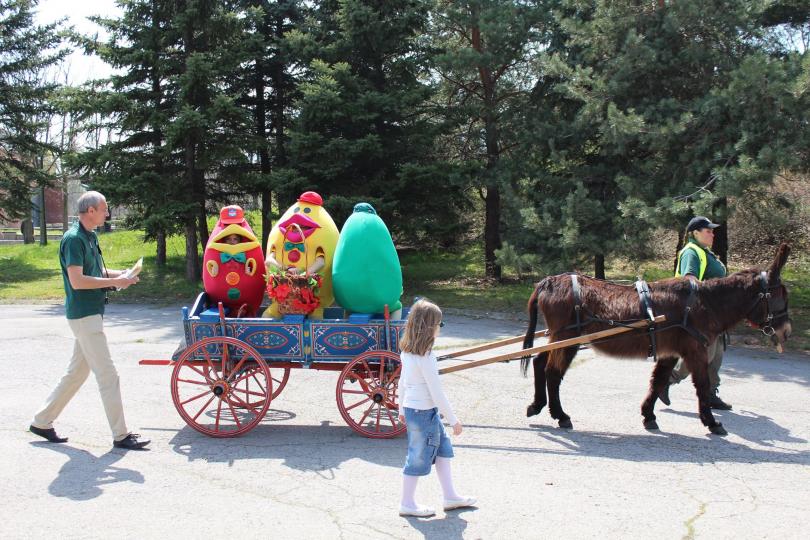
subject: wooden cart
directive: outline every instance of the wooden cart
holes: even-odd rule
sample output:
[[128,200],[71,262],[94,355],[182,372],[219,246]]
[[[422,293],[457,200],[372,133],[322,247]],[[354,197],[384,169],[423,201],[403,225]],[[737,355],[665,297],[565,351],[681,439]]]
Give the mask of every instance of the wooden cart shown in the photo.
[[[392,438],[404,432],[406,427],[398,422],[398,385],[401,368],[398,345],[406,320],[390,320],[387,314],[373,315],[354,314],[345,319],[341,308],[326,308],[323,320],[312,320],[300,315],[287,315],[282,319],[250,318],[228,318],[221,306],[209,306],[206,294],[201,292],[191,310],[183,308],[185,344],[170,360],[140,360],[141,365],[172,365],[173,369],[170,382],[172,399],[179,414],[190,427],[211,437],[233,437],[246,433],[258,425],[286,385],[292,369],[310,369],[340,372],[335,390],[338,409],[345,422],[356,432],[369,438]],[[442,369],[439,373],[448,373],[496,362],[506,361],[548,350],[587,342],[647,326],[648,322],[642,321],[625,327],[618,327],[572,339],[465,363]],[[448,359],[522,342],[522,336],[465,349],[441,358]],[[409,312],[405,307],[403,317]]]

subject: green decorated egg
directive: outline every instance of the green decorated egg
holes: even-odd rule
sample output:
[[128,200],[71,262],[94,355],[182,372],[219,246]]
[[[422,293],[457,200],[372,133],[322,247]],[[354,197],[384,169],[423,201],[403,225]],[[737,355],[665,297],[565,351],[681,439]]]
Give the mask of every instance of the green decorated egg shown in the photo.
[[354,208],[353,213],[343,225],[335,252],[332,270],[332,280],[335,298],[340,306],[349,311],[359,313],[382,313],[386,304],[391,312],[401,309],[400,298],[403,292],[401,268],[394,244],[388,228],[369,203],[357,203]]

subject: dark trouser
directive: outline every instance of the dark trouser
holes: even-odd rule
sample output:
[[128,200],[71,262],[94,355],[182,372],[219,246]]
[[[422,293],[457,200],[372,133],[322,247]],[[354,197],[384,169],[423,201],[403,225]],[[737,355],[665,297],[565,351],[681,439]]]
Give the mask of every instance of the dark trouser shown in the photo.
[[[711,393],[716,393],[720,384],[720,379],[719,372],[722,362],[724,347],[723,337],[722,335],[707,347],[708,365],[708,374]],[[681,358],[671,372],[670,384],[676,384],[688,377],[690,373],[688,368]]]

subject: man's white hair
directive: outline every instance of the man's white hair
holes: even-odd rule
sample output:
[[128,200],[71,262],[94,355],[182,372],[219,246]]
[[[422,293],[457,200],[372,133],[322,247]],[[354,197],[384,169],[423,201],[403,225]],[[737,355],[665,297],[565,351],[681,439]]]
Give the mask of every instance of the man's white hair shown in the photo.
[[96,191],[88,191],[79,197],[77,204],[78,204],[78,212],[81,214],[86,213],[91,208],[97,208],[102,202],[106,200],[102,194]]

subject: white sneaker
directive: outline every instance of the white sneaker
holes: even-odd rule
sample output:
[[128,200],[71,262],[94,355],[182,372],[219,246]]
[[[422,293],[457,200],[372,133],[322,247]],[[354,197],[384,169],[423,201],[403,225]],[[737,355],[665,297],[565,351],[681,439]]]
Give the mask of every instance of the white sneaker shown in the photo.
[[401,505],[399,509],[399,515],[405,517],[409,516],[418,517],[428,517],[432,516],[436,514],[435,510],[429,507],[419,506],[416,508],[411,508]]
[[477,501],[475,497],[462,497],[458,499],[446,500],[444,502],[444,510],[447,511],[462,508],[474,506]]

